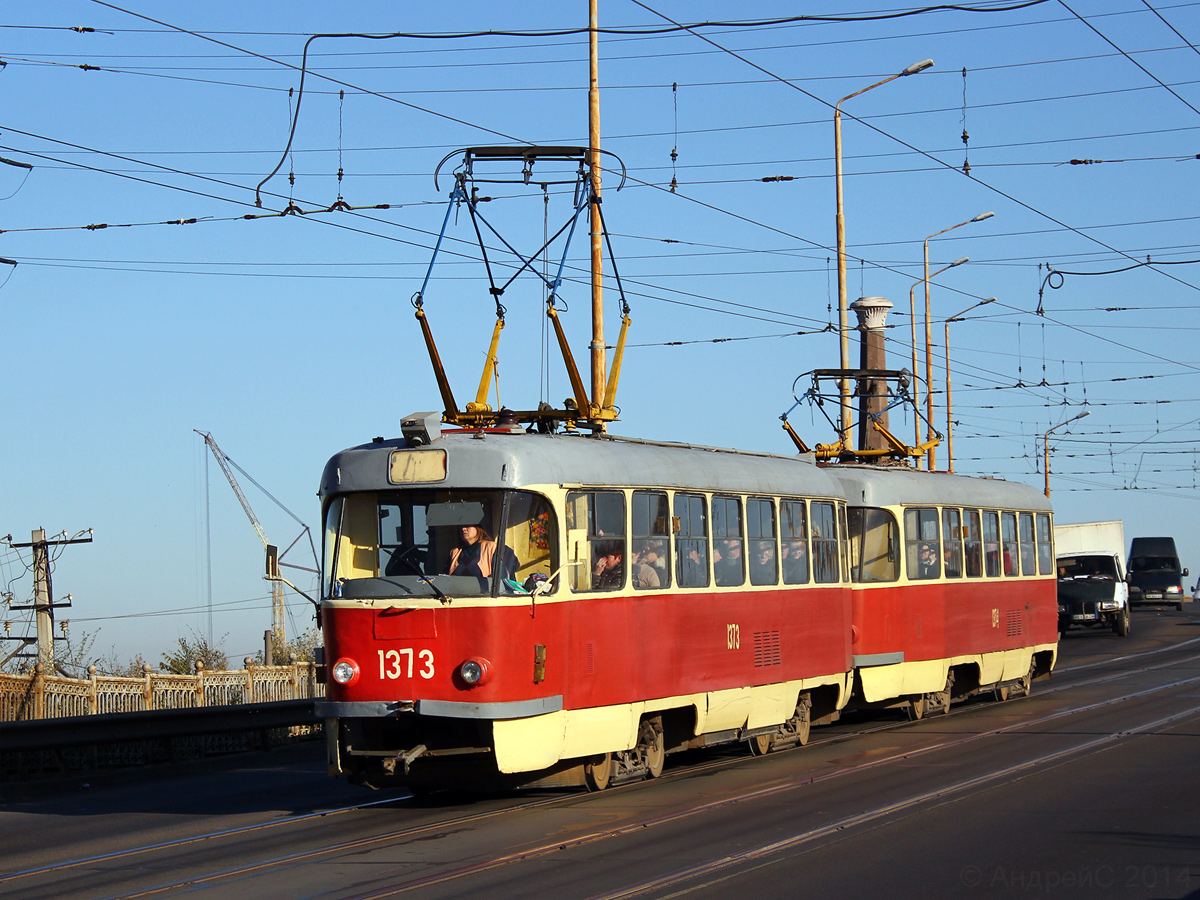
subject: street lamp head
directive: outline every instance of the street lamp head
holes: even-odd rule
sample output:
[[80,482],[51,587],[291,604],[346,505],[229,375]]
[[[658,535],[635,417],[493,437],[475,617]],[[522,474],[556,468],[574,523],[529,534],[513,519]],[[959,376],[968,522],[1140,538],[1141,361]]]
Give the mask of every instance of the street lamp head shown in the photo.
[[977,305],[980,306],[994,302],[998,299],[994,296],[983,300]]
[[950,264],[947,268],[955,267],[969,262],[969,257],[963,257],[956,260]]
[[1090,415],[1090,410],[1084,410],[1074,417],[1072,421],[1076,419],[1080,419]]
[[933,66],[935,61],[931,59],[927,59],[922,61],[912,64],[900,73],[901,76],[907,76],[919,73]]
[[974,222],[979,222],[994,216],[994,212],[989,211],[979,214],[969,221]]

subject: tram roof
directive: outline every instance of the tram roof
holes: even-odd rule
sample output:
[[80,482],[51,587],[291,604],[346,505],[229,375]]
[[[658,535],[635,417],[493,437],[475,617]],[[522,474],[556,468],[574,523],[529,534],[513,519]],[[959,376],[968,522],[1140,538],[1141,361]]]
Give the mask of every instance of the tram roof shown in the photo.
[[925,472],[909,469],[860,465],[841,465],[831,469],[842,484],[848,503],[854,506],[937,505],[1015,509],[1050,512],[1052,506],[1043,493],[1030,485],[993,478],[970,477],[938,472]]
[[[552,484],[569,486],[660,487],[694,490],[842,498],[842,488],[826,469],[815,466],[809,457],[785,456],[607,436],[450,431],[429,445],[414,449],[418,453],[446,452],[446,478],[433,483],[406,483],[403,487],[498,489]],[[402,437],[358,446],[336,453],[326,465],[320,484],[320,496],[351,491],[391,490],[400,487],[389,480],[391,452],[412,449]]]

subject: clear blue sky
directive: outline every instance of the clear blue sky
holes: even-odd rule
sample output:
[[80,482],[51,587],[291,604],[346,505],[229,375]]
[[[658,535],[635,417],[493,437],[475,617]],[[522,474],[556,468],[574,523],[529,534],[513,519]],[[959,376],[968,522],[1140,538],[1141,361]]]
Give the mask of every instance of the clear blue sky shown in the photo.
[[[586,144],[587,35],[315,40],[292,152],[265,188],[263,211],[328,209],[340,195],[352,206],[391,205],[388,209],[252,219],[255,187],[282,158],[304,42],[311,33],[529,31],[587,26],[587,3],[119,4],[57,1],[9,6],[0,19],[0,157],[34,167],[0,166],[0,258],[0,313],[5,414],[0,432],[0,535],[95,529],[95,543],[67,548],[55,562],[55,595],[74,594],[71,630],[99,632],[95,652],[156,659],[181,635],[206,633],[209,526],[215,636],[234,660],[258,650],[271,617],[258,540],[195,430],[211,431],[227,454],[315,530],[317,479],[335,450],[397,431],[401,415],[441,406],[409,301],[422,282],[449,188],[431,177],[440,159],[460,147],[512,142]],[[891,299],[890,362],[909,366],[908,290],[921,275],[922,240],[987,210],[996,215],[930,241],[931,268],[970,256],[932,286],[937,389],[943,386],[942,321],[988,296],[999,299],[952,326],[956,470],[1041,485],[1041,434],[1086,407],[1091,415],[1052,436],[1053,497],[1060,522],[1123,518],[1127,535],[1173,533],[1190,568],[1200,570],[1195,520],[1200,403],[1198,379],[1200,4],[1107,0],[1078,5],[1002,3],[870,21],[893,5],[804,4],[804,12],[847,21],[704,28],[695,33],[602,36],[602,144],[629,167],[624,191],[607,174],[604,206],[634,322],[620,389],[617,434],[792,453],[779,424],[797,375],[837,364],[836,309],[832,103],[927,57],[936,66],[846,102],[843,122],[849,293]],[[494,315],[466,215],[458,216],[425,304],[460,400],[475,391]],[[509,288],[500,367],[501,401],[522,408],[569,393],[560,362],[546,360],[541,283],[527,276]],[[794,15],[796,3],[604,2],[600,24],[618,28]],[[544,224],[540,191],[501,185],[483,211],[521,251],[536,250]],[[574,243],[562,317],[580,358],[587,356],[586,241]],[[243,478],[243,485],[273,542],[288,545],[300,527]],[[0,584],[22,603],[33,589],[23,558],[0,550]],[[821,417],[802,407],[789,417],[809,443],[832,438]],[[1067,274],[1038,300],[1047,265],[1070,274],[1107,272],[1152,263],[1110,275]],[[305,601],[289,596],[292,633],[312,621]],[[619,305],[609,277],[607,338],[615,339]],[[552,230],[565,219],[564,195],[554,192],[547,215]],[[912,418],[892,418],[901,436],[912,434]],[[13,634],[24,633],[27,613],[12,613]]]

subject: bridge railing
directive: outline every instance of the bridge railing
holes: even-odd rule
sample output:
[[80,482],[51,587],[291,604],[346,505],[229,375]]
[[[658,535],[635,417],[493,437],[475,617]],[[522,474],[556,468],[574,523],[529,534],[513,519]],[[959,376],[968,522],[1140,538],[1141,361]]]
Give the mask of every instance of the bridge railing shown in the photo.
[[195,675],[180,675],[157,672],[146,666],[142,677],[100,676],[93,665],[86,680],[46,675],[40,663],[31,674],[17,675],[0,673],[0,723],[100,714],[239,705],[277,701],[310,699],[324,695],[324,684],[317,680],[315,663],[296,662],[280,666],[247,665],[245,669],[222,671],[197,670]]

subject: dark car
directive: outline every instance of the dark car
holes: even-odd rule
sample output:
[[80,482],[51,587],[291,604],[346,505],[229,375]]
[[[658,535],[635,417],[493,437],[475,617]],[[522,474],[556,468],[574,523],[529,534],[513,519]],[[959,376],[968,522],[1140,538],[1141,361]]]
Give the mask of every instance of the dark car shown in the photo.
[[1133,539],[1128,560],[1129,599],[1132,604],[1156,604],[1173,605],[1182,612],[1184,601],[1188,599],[1183,588],[1183,578],[1188,575],[1188,569],[1181,568],[1173,537],[1142,537]]

